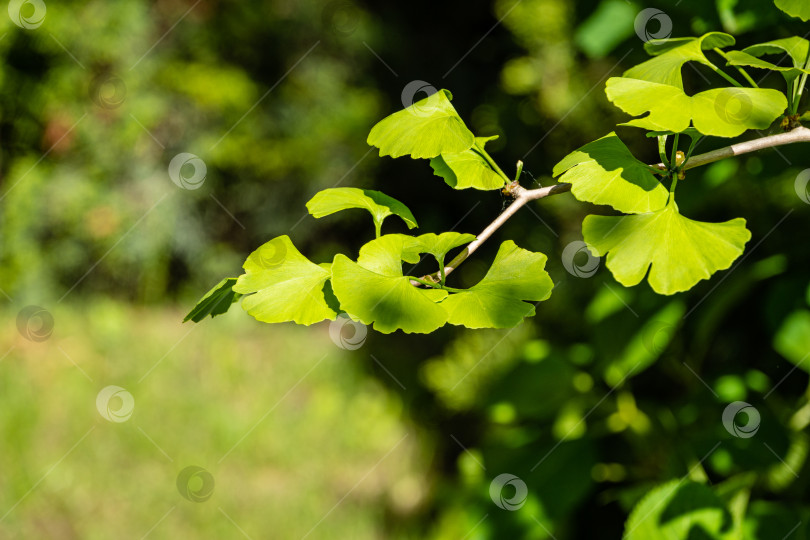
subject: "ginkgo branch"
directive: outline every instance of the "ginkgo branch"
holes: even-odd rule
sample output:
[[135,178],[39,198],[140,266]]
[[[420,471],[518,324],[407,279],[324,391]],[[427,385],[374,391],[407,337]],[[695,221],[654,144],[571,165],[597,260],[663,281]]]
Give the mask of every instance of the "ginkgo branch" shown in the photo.
[[[521,208],[531,201],[538,200],[549,196],[567,192],[571,190],[571,184],[565,183],[559,183],[552,186],[528,190],[517,184],[508,187],[509,191],[515,200],[489,225],[449,263],[445,266],[444,277],[448,275],[473,253]],[[764,137],[732,145],[692,157],[684,164],[684,170],[699,167],[725,159],[769,148],[804,142],[810,142],[810,128],[800,127],[789,132]],[[664,171],[669,168],[661,162],[651,167]],[[438,277],[438,273],[424,278],[435,281]]]

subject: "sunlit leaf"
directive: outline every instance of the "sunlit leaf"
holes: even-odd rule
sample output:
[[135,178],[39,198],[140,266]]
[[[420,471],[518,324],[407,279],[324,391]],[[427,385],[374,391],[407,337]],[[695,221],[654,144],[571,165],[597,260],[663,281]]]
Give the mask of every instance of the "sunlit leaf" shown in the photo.
[[367,139],[368,144],[379,148],[381,156],[389,155],[395,158],[408,154],[413,158],[432,158],[445,153],[460,153],[472,147],[474,143],[474,135],[468,129],[451,104],[452,94],[446,90],[441,90],[382,120],[373,127]]
[[461,325],[471,328],[501,328],[517,326],[525,317],[535,315],[534,306],[526,301],[537,302],[547,299],[551,294],[554,284],[545,269],[547,258],[544,254],[531,252],[518,247],[511,241],[505,241],[501,246],[490,269],[481,281],[466,291],[453,294],[444,300],[440,305],[446,309],[449,315],[448,322],[455,325]]
[[625,286],[633,286],[641,282],[649,270],[649,283],[653,290],[660,294],[668,295],[688,290],[701,280],[707,279],[717,271],[729,268],[735,259],[742,254],[744,246],[751,237],[750,233],[745,227],[745,220],[741,218],[722,223],[706,223],[691,220],[681,215],[672,200],[664,209],[651,213],[615,217],[590,215],[585,218],[582,229],[584,239],[590,250],[597,256],[607,255],[606,265],[617,281]]
[[410,210],[401,202],[378,191],[345,187],[343,188],[331,188],[320,191],[311,199],[307,202],[306,206],[310,214],[316,218],[320,218],[346,209],[359,208],[366,209],[371,213],[375,226],[378,231],[386,217],[396,215],[403,219],[410,230],[418,225]]
[[709,66],[713,65],[706,57],[703,51],[735,45],[735,39],[727,34],[716,32],[711,32],[700,37],[676,38],[661,40],[651,40],[645,43],[645,50],[655,57],[631,68],[624,73],[625,77],[674,86],[683,89],[682,68],[686,62],[693,61]]
[[183,322],[190,320],[194,322],[199,322],[209,315],[213,318],[228,311],[231,305],[239,299],[242,295],[233,291],[233,287],[238,278],[226,278],[221,281],[202,297],[191,311],[184,318]]
[[783,93],[770,89],[746,88],[731,88],[713,89],[688,97],[681,88],[636,79],[620,78],[610,78],[607,83],[606,92],[609,100],[622,110],[634,116],[638,116],[649,112],[649,116],[629,121],[627,125],[655,131],[670,131],[678,133],[688,128],[691,122],[697,130],[704,134],[722,137],[737,137],[749,129],[766,129],[787,109],[787,100]]
[[408,258],[411,263],[419,260],[413,252],[407,253],[405,247],[413,238],[403,235],[385,235],[363,246],[356,263],[342,255],[336,255],[332,267],[332,286],[335,294],[345,311],[367,325],[373,324],[375,330],[386,334],[400,329],[407,333],[429,333],[444,325],[447,321],[447,312],[436,303],[447,296],[447,291],[434,289],[421,289],[411,285],[409,277],[403,276],[401,261]]
[[246,295],[242,302],[242,308],[259,321],[271,323],[290,321],[304,325],[309,325],[328,319],[334,319],[337,314],[327,303],[323,289],[325,282],[330,278],[330,273],[322,267],[311,262],[295,248],[288,236],[284,235],[267,242],[252,253],[244,263],[245,274],[239,277],[233,288],[235,292]]
[[596,204],[609,205],[624,213],[642,213],[662,209],[667,202],[668,192],[646,165],[636,159],[614,132],[589,144],[570,154],[554,167],[553,173],[554,177],[562,175],[558,180],[572,184],[571,192],[578,199]]
[[491,137],[475,137],[475,143],[471,148],[459,153],[445,153],[430,160],[430,164],[436,175],[442,177],[446,183],[455,189],[475,188],[481,190],[501,189],[507,180],[491,167],[484,155],[484,146],[488,141],[496,139],[497,135]]
[[628,519],[625,527],[624,540],[692,540],[696,539],[731,540],[735,534],[732,517],[724,502],[707,485],[681,480],[673,480],[652,490],[635,506]]
[[406,244],[405,251],[416,253],[427,253],[433,256],[440,265],[443,266],[445,257],[448,252],[455,248],[472,242],[476,237],[470,234],[465,234],[454,232],[447,232],[437,235],[432,233],[421,235]]
[[775,4],[778,8],[792,16],[802,19],[804,21],[810,20],[810,4],[805,0],[775,0]]
[[[742,51],[729,51],[727,55],[728,65],[751,67],[781,72],[789,84],[803,74],[810,74],[810,70],[805,69],[805,65],[810,49],[810,42],[803,38],[797,37],[783,39],[759,44],[748,47]],[[789,54],[792,60],[792,66],[783,66],[774,64],[760,58],[762,55],[780,55]]]

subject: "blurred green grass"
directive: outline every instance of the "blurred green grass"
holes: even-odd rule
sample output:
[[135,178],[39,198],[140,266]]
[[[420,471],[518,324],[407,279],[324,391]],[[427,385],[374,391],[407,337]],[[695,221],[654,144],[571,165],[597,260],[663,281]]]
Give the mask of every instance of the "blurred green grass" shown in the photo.
[[[51,338],[39,343],[25,339],[16,329],[17,310],[1,311],[0,358],[0,538],[243,538],[363,538],[396,537],[384,530],[385,511],[408,514],[426,497],[422,449],[417,449],[417,435],[404,423],[401,402],[361,372],[358,361],[364,350],[344,351],[331,342],[326,325],[310,328],[260,325],[237,310],[217,319],[217,324],[181,325],[182,312],[171,308],[143,309],[104,299],[81,305],[59,305],[50,310],[56,324]],[[95,404],[99,391],[109,385],[121,386],[134,396],[134,413],[120,424],[103,419]],[[181,496],[176,483],[179,471],[192,464],[208,470],[216,483],[211,499],[192,503]],[[123,402],[114,397],[109,406],[115,412]],[[199,478],[189,489],[199,490]]]

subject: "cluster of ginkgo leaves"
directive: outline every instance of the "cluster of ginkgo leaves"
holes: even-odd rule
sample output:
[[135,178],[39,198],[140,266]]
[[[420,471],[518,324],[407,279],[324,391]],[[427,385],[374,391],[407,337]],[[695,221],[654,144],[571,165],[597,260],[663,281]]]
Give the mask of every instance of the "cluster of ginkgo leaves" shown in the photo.
[[[784,127],[798,123],[798,107],[810,68],[810,41],[796,36],[733,50],[734,37],[714,31],[703,36],[650,41],[644,46],[652,58],[607,81],[605,94],[614,105],[635,118],[622,125],[640,128],[657,141],[662,163],[652,167],[638,160],[615,133],[610,133],[565,157],[553,170],[553,176],[569,184],[576,199],[613,208],[623,216],[587,215],[582,226],[583,239],[594,256],[607,256],[606,265],[618,282],[634,287],[646,277],[653,290],[664,296],[685,291],[718,271],[729,268],[751,237],[741,217],[720,224],[694,221],[681,214],[675,199],[676,187],[697,144],[705,137],[736,137],[750,130],[765,130],[782,117]],[[444,269],[446,255],[476,239],[473,235],[450,232],[420,235],[382,234],[383,220],[394,214],[411,229],[418,227],[416,219],[406,205],[380,192],[353,188],[333,188],[320,191],[306,205],[316,219],[355,207],[371,212],[376,237],[362,247],[355,259],[339,253],[331,262],[314,264],[297,250],[287,235],[274,238],[253,252],[244,263],[245,274],[223,280],[203,297],[185,319],[196,321],[223,313],[241,297],[243,308],[258,320],[271,323],[290,321],[305,325],[336,318],[341,312],[381,332],[429,333],[446,324],[478,328],[513,327],[535,312],[535,303],[549,298],[554,284],[545,269],[546,255],[521,249],[512,241],[503,242],[486,276],[469,290],[449,287]],[[500,190],[511,181],[484,148],[493,137],[475,137],[455,110],[450,91],[441,90],[380,121],[371,131],[367,141],[384,156],[428,159],[433,172],[454,189]],[[688,61],[707,66],[729,84],[690,95],[683,90],[682,70]],[[745,68],[779,72],[785,77],[786,92],[758,87]],[[409,275],[402,265],[413,267],[424,254],[433,257],[438,268],[434,276]],[[797,0],[775,0],[778,7],[805,20],[810,19],[810,4]],[[766,61],[763,57],[788,54],[792,67]],[[679,143],[691,139],[683,153]]]

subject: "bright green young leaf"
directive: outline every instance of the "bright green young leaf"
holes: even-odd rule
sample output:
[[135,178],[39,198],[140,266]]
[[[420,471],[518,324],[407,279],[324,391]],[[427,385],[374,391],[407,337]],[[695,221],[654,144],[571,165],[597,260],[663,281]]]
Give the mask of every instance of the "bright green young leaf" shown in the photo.
[[724,137],[737,137],[749,129],[765,129],[787,109],[787,100],[783,93],[771,89],[745,88],[732,88],[712,89],[689,97],[680,88],[636,79],[620,78],[610,78],[607,83],[606,93],[609,100],[622,110],[634,116],[638,116],[649,112],[648,116],[632,120],[625,125],[656,131],[683,132],[692,122],[696,129],[705,135]]
[[791,57],[794,68],[803,68],[806,64],[810,50],[810,43],[807,39],[796,36],[791,37],[749,46],[742,51],[756,57],[760,57],[766,55],[776,55],[787,54]]
[[796,17],[806,21],[810,20],[810,4],[805,0],[775,0],[775,6],[793,17]]
[[691,37],[660,40],[651,40],[645,43],[645,50],[655,57],[626,71],[624,77],[673,86],[683,90],[682,67],[686,62],[693,61],[709,66],[714,66],[706,57],[703,51],[735,45],[735,39],[726,33],[712,32],[697,38]]
[[669,193],[645,164],[637,160],[616,134],[612,132],[570,154],[554,167],[553,176],[563,175],[557,180],[572,184],[572,193],[578,199],[596,204],[609,205],[619,211],[627,213],[642,213],[660,209],[665,206]]
[[436,175],[442,177],[448,185],[456,189],[472,188],[482,190],[492,190],[502,188],[506,182],[505,177],[492,168],[485,156],[484,146],[488,141],[496,139],[497,135],[490,137],[476,137],[474,145],[470,148],[460,153],[445,153],[430,160],[430,164]]
[[[810,49],[810,43],[805,38],[795,37],[782,39],[755,45],[748,47],[742,51],[731,51],[726,54],[729,65],[751,67],[781,72],[789,84],[801,75],[810,73],[806,68],[806,63]],[[766,55],[785,55],[790,55],[792,62],[792,66],[783,66],[774,64],[760,58]]]
[[443,267],[446,254],[451,250],[455,248],[472,242],[476,237],[470,234],[465,234],[454,232],[446,232],[438,235],[431,233],[425,234],[415,238],[413,241],[406,243],[405,251],[416,254],[427,253],[433,256],[441,267]]
[[472,147],[474,143],[474,135],[468,129],[451,104],[452,94],[446,90],[441,90],[382,120],[373,127],[367,139],[367,143],[380,149],[380,156],[390,155],[395,158],[408,154],[414,159],[431,158],[444,154],[460,153]]
[[806,70],[802,68],[782,66],[778,66],[772,63],[742,51],[731,51],[727,53],[728,59],[728,64],[734,66],[751,67],[780,72],[789,82],[800,76],[804,73],[810,73],[810,70]]
[[298,324],[309,325],[328,319],[334,319],[337,314],[327,303],[324,292],[324,284],[330,278],[330,273],[322,267],[311,262],[295,248],[288,236],[284,235],[267,242],[252,253],[244,263],[245,274],[239,277],[233,288],[235,292],[246,295],[242,302],[242,308],[259,321],[271,323],[292,321]]
[[414,217],[406,205],[395,199],[378,191],[346,187],[344,188],[331,188],[320,191],[311,199],[307,202],[306,206],[310,214],[316,218],[320,218],[346,209],[361,208],[368,210],[371,214],[378,233],[384,220],[391,215],[396,215],[403,219],[410,230],[418,226]]
[[199,322],[209,315],[213,318],[228,311],[231,305],[239,299],[242,295],[233,291],[233,287],[238,278],[226,278],[221,281],[202,297],[191,311],[184,318],[183,323],[191,319],[194,323]]
[[652,490],[635,506],[628,519],[625,527],[624,540],[694,540],[698,539],[731,540],[734,536],[733,518],[723,501],[707,485],[681,480],[673,480]]
[[537,302],[547,299],[551,294],[554,284],[545,269],[547,258],[544,254],[531,252],[518,247],[511,241],[505,241],[501,246],[490,269],[481,281],[466,291],[453,294],[444,300],[440,305],[446,309],[449,315],[448,322],[455,325],[461,325],[471,328],[500,328],[513,327],[522,322],[523,318],[534,315],[535,311],[534,306],[526,301]]
[[640,283],[649,270],[649,282],[653,290],[660,294],[669,295],[691,289],[700,280],[707,279],[715,272],[729,268],[735,259],[740,256],[751,235],[745,227],[745,220],[741,218],[722,223],[707,223],[690,220],[680,214],[675,202],[671,201],[664,209],[652,213],[615,217],[590,215],[585,218],[582,229],[584,240],[594,255],[601,256],[607,255],[606,265],[618,282],[627,287]]
[[385,235],[364,245],[361,249],[357,263],[340,254],[335,257],[332,267],[332,288],[345,311],[367,325],[373,324],[376,331],[387,333],[400,329],[407,333],[430,333],[447,323],[447,312],[436,303],[447,296],[447,290],[423,289],[412,286],[408,277],[402,275],[401,261],[416,262],[418,258],[413,251],[407,253],[406,246],[413,238],[402,235]]

